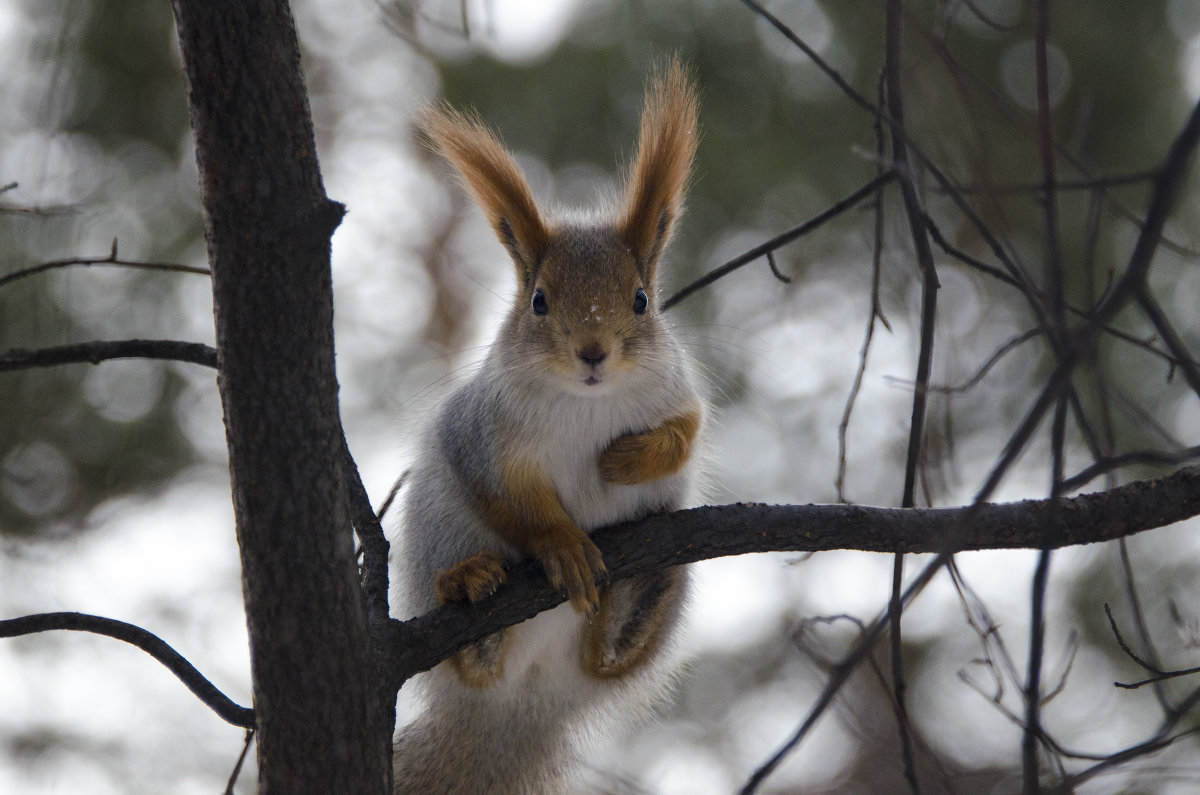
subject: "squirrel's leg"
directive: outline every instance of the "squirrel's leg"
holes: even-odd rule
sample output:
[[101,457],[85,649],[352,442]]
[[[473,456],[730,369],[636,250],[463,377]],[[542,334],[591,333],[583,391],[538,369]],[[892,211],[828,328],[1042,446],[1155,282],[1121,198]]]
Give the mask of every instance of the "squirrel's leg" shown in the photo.
[[567,514],[549,477],[540,466],[526,459],[514,459],[504,463],[501,474],[502,494],[481,498],[484,520],[503,538],[518,549],[536,558],[543,567],[552,585],[566,590],[572,605],[580,612],[593,613],[597,607],[599,598],[595,580],[606,573],[601,553],[589,537]]
[[602,590],[598,614],[584,626],[582,657],[584,671],[598,678],[607,679],[623,676],[646,662],[658,648],[665,630],[677,625],[684,594],[684,570],[678,567],[642,574],[614,584]]
[[622,436],[613,441],[600,457],[599,466],[601,477],[608,482],[624,485],[634,485],[651,481],[674,473],[681,469],[691,455],[693,442],[701,424],[700,410],[694,410],[667,420],[659,426],[647,432]]
[[[482,552],[439,573],[435,580],[435,593],[440,603],[456,601],[478,601],[490,595],[507,578],[501,556],[488,552]],[[503,677],[505,653],[509,644],[510,632],[506,629],[484,638],[456,652],[451,659],[451,663],[465,684],[478,688],[487,687]]]

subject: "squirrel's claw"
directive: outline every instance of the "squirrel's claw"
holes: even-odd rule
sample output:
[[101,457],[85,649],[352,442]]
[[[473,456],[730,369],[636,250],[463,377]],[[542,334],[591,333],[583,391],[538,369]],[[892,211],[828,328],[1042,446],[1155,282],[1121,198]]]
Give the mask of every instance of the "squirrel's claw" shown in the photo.
[[435,593],[440,603],[459,601],[479,601],[491,595],[507,578],[503,560],[499,555],[489,552],[481,552],[446,569],[438,574],[435,580]]
[[592,540],[585,535],[577,542],[538,551],[536,555],[552,585],[565,590],[575,610],[590,616],[595,613],[599,605],[599,598],[596,580],[607,573],[601,553]]

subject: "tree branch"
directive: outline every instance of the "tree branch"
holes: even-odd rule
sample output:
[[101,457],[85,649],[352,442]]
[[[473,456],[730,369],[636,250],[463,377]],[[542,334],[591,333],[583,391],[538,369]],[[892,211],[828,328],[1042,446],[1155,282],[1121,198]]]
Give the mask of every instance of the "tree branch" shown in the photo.
[[145,358],[178,361],[197,364],[214,368],[218,367],[216,349],[201,343],[166,340],[148,340],[134,339],[117,341],[96,341],[37,349],[12,349],[0,355],[0,372],[77,363],[98,364],[102,361],[125,358]]
[[[68,215],[78,214],[78,208],[73,205],[30,206],[5,202],[0,202],[0,214],[26,215],[46,217]],[[18,182],[11,182],[0,186],[0,195],[20,187]]]
[[[724,556],[773,551],[816,551],[848,549],[872,552],[945,553],[947,538],[955,538],[958,551],[1043,547],[1049,518],[1058,517],[1051,529],[1057,548],[1117,539],[1200,515],[1200,467],[1187,467],[1158,480],[1135,482],[1112,490],[1061,500],[1056,513],[1051,499],[937,509],[878,508],[847,505],[771,506],[753,503],[706,507],[658,515],[596,531],[592,536],[604,555],[611,582],[669,566]],[[537,564],[528,560],[512,567],[507,583],[488,599],[474,604],[449,604],[407,622],[394,621],[391,642],[393,685],[397,687],[414,674],[429,669],[465,645],[564,602],[565,595],[552,589]],[[975,517],[970,526],[961,526],[968,514]]]
[[254,728],[254,710],[240,706],[227,697],[199,672],[190,662],[159,637],[141,627],[110,618],[73,612],[57,612],[31,615],[0,621],[0,637],[14,637],[52,630],[71,630],[88,632],[124,641],[146,652],[166,667],[195,695],[228,723],[244,728]]
[[345,484],[352,524],[358,537],[362,552],[361,576],[367,620],[378,684],[382,692],[380,701],[386,711],[385,720],[390,727],[395,725],[395,693],[388,690],[390,660],[388,656],[387,639],[391,623],[388,600],[389,588],[389,544],[380,522],[384,509],[375,513],[342,429],[341,476]]
[[[749,263],[764,256],[770,257],[774,251],[813,231],[879,190],[895,178],[895,171],[886,171],[855,191],[812,218],[782,233],[707,273],[703,276],[682,288],[662,303],[663,312],[718,280]],[[772,270],[778,278],[779,272],[772,266]]]
[[107,265],[138,269],[205,275],[212,275],[208,269],[177,264],[126,260],[118,258],[118,240],[114,237],[109,255],[105,257],[75,258],[51,261],[0,276],[0,287],[20,279],[28,277],[51,270],[75,266]]
[[[901,507],[909,508],[915,505],[915,491],[922,454],[934,341],[939,283],[923,209],[909,159],[902,82],[903,27],[904,7],[903,0],[888,0],[886,7],[884,94],[887,110],[893,122],[890,128],[892,156],[899,174],[901,196],[913,243],[922,283],[920,338],[901,501]],[[898,553],[894,556],[891,597],[889,601],[890,644],[895,710],[905,777],[913,795],[920,793],[913,753],[902,659],[902,584],[904,568],[903,555]]]

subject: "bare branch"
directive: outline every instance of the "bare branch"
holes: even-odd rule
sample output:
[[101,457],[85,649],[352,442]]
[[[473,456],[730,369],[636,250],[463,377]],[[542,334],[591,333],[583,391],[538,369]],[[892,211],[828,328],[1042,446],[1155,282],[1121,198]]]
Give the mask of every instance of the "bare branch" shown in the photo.
[[[27,215],[43,217],[59,216],[76,214],[78,210],[75,206],[67,205],[32,206],[0,202],[0,214],[21,215]],[[14,181],[0,186],[0,194],[6,193],[17,188],[20,184]]]
[[666,310],[707,286],[760,257],[768,256],[777,249],[811,232],[855,205],[881,188],[895,177],[894,172],[889,171],[880,175],[853,193],[840,200],[813,218],[775,237],[718,267],[678,291],[662,303],[662,309]]
[[234,788],[254,738],[254,729],[249,727],[246,732],[243,748],[239,755],[237,760],[228,780],[224,795],[235,795]]
[[1135,451],[1118,455],[1099,457],[1092,464],[1063,482],[1063,491],[1072,491],[1082,487],[1098,476],[1117,469],[1134,464],[1175,465],[1200,458],[1200,445],[1177,451]]
[[[874,221],[872,255],[872,277],[870,295],[870,308],[867,325],[859,351],[858,364],[853,382],[847,397],[838,429],[838,469],[834,480],[839,502],[849,502],[846,496],[845,481],[847,462],[847,438],[850,421],[865,375],[870,350],[874,335],[876,320],[880,321],[890,332],[891,328],[882,311],[880,296],[884,227],[884,204],[882,191],[876,191],[873,200]],[[886,144],[881,121],[876,117],[875,124],[877,162],[882,162]],[[883,93],[883,78],[881,74],[879,92]],[[882,175],[884,169],[879,165],[877,174]]]
[[981,382],[995,365],[1008,353],[1014,350],[1025,342],[1046,332],[1041,326],[1037,326],[1011,338],[1003,344],[979,367],[975,373],[964,382],[954,385],[931,385],[927,387],[930,392],[945,394],[950,394],[966,392]]
[[[1035,2],[1035,58],[1038,146],[1041,161],[1046,265],[1050,283],[1049,337],[1056,354],[1060,355],[1067,332],[1065,305],[1065,284],[1059,242],[1056,164],[1049,91],[1048,34],[1050,15],[1048,0]],[[1026,706],[1022,746],[1022,768],[1025,793],[1040,792],[1038,757],[1039,738],[1043,734],[1041,722],[1043,662],[1045,637],[1045,602],[1052,552],[1044,548],[1039,556],[1032,583],[1029,651],[1024,692]],[[1070,386],[1069,380],[1057,399],[1051,431],[1052,478],[1051,497],[1055,498],[1062,494],[1064,438]],[[1054,501],[1055,511],[1060,503]]]
[[[815,551],[847,549],[886,553],[946,552],[946,539],[955,538],[958,550],[1043,548],[1043,530],[1054,508],[1051,499],[937,509],[904,509],[841,505],[771,506],[752,503],[705,507],[654,516],[596,531],[593,538],[604,554],[611,581],[670,566],[723,556],[772,551]],[[472,604],[447,604],[411,621],[393,623],[392,641],[394,685],[436,664],[463,646],[564,602],[566,596],[550,587],[537,563],[525,561],[513,566],[506,584],[487,600]],[[1054,533],[1056,548],[1107,541],[1164,526],[1200,514],[1200,503],[1193,498],[1200,488],[1200,467],[1189,467],[1157,480],[1136,482],[1108,491],[1062,500]]]
[[967,202],[963,195],[951,181],[925,153],[909,139],[903,127],[886,112],[857,91],[793,30],[788,27],[755,0],[742,0],[743,4],[773,27],[790,42],[803,52],[852,102],[870,113],[889,128],[892,133],[902,138],[909,154],[919,162],[978,232],[997,258],[1003,263],[1015,284],[1028,284],[1029,280],[1020,267],[1008,254],[997,238]]
[[[1135,184],[1152,180],[1157,176],[1157,170],[1143,170],[1125,174],[1103,175],[1080,179],[1056,181],[1055,186],[1057,191],[1095,191]],[[963,195],[981,194],[996,195],[1017,194],[1035,194],[1045,189],[1044,183],[1034,183],[980,186],[965,185],[958,188]]]
[[768,251],[766,254],[766,258],[769,268],[776,279],[786,284],[790,284],[792,282],[792,278],[785,275],[780,271],[775,260],[774,251]]
[[1188,120],[1173,142],[1153,184],[1153,190],[1145,219],[1126,270],[1105,300],[1097,309],[1093,316],[1092,325],[1097,326],[1107,323],[1128,298],[1144,288],[1151,261],[1161,240],[1164,227],[1172,209],[1182,181],[1188,172],[1187,164],[1200,141],[1200,101],[1193,108]]
[[400,475],[394,483],[382,503],[378,513],[378,519],[382,520],[399,494],[408,479],[411,470],[406,469]]
[[[377,515],[373,509],[342,429],[341,474],[346,487],[351,520],[359,539],[362,553],[361,578],[377,682],[381,690],[386,691],[389,686],[389,668],[391,663],[389,655],[388,638],[391,622],[388,599],[389,591],[389,543],[379,522],[384,510]],[[380,697],[388,726],[395,725],[395,694],[385,692]]]
[[354,527],[364,550],[363,578],[369,619],[373,626],[377,621],[388,617],[388,565],[389,545],[378,518],[371,505],[356,464],[351,454],[343,431],[342,446],[342,477],[346,484]]
[[114,237],[109,255],[105,257],[75,258],[51,261],[0,276],[0,287],[21,279],[52,270],[76,266],[115,266],[138,269],[205,275],[211,275],[209,269],[177,264],[126,260],[118,258],[118,241]]
[[[884,95],[888,114],[891,119],[891,152],[898,171],[900,191],[922,281],[920,338],[906,457],[901,506],[907,508],[915,506],[916,484],[922,457],[928,397],[928,385],[931,372],[939,283],[923,209],[909,162],[908,141],[902,92],[902,62],[904,7],[903,0],[888,0],[886,6]],[[906,687],[902,664],[902,585],[904,566],[903,553],[897,552],[893,560],[892,591],[888,606],[889,622],[891,630],[890,643],[895,710],[905,777],[913,794],[919,793],[905,693]]]
[[1117,681],[1113,683],[1116,687],[1124,689],[1137,689],[1149,684],[1154,684],[1175,678],[1192,675],[1200,673],[1200,666],[1186,669],[1175,670],[1163,672],[1146,679],[1129,683]]
[[216,349],[201,343],[165,340],[135,340],[97,341],[30,350],[26,349],[12,349],[0,355],[0,372],[77,363],[97,364],[107,360],[127,358],[144,358],[179,361],[214,368],[218,366]]
[[1200,369],[1191,357],[1190,353],[1164,312],[1149,290],[1143,286],[1137,293],[1137,300],[1140,307],[1154,326],[1156,330],[1173,357],[1172,366],[1178,366],[1192,390],[1200,397]]
[[1110,627],[1119,646],[1126,655],[1138,665],[1154,675],[1146,679],[1129,683],[1119,682],[1114,682],[1114,686],[1125,689],[1137,689],[1148,684],[1154,684],[1174,678],[1200,673],[1200,666],[1184,669],[1166,671],[1162,670],[1156,665],[1142,658],[1134,652],[1122,636],[1112,612],[1109,604],[1105,603],[1104,608]]
[[254,710],[237,705],[213,685],[185,658],[159,637],[140,627],[110,618],[72,612],[58,612],[32,615],[0,621],[0,637],[8,638],[53,630],[69,630],[90,632],[126,642],[144,651],[167,668],[195,695],[225,721],[239,727],[250,728],[254,726]]

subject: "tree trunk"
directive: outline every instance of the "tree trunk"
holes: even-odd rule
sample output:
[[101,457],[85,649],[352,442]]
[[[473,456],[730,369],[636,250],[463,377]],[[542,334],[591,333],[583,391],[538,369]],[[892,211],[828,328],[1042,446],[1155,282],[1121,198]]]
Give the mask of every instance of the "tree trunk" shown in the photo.
[[293,19],[284,0],[174,0],[199,168],[213,285],[220,391],[224,410],[251,656],[260,786],[263,793],[385,793],[389,785],[391,728],[385,722],[356,566],[339,459],[341,439],[333,345],[330,240],[344,209],[324,196]]

